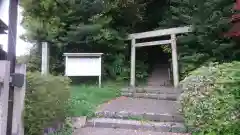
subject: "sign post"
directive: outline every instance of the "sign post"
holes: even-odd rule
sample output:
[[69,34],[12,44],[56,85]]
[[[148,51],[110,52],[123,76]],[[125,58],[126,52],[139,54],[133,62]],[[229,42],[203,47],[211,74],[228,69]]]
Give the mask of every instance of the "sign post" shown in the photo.
[[101,73],[102,63],[102,59],[101,57],[103,53],[64,53],[65,59],[65,76],[97,76],[98,78],[99,83],[99,87],[101,87]]

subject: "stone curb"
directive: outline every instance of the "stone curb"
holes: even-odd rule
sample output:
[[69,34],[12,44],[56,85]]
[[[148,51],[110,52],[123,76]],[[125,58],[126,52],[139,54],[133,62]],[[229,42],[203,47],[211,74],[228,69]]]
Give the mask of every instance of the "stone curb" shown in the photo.
[[125,92],[120,93],[122,94],[122,96],[130,97],[139,98],[153,99],[162,100],[167,100],[176,101],[178,96],[180,95],[178,94],[166,94],[150,93],[141,93]]
[[107,128],[114,128],[129,129],[140,130],[138,129],[144,130],[148,130],[160,132],[169,132],[180,133],[184,133],[186,132],[186,128],[185,127],[182,123],[164,122],[148,122],[132,120],[124,120],[116,119],[100,118],[96,118],[88,121],[87,122],[86,127],[90,127]]
[[164,114],[148,113],[143,113],[145,114],[128,112],[123,111],[119,112],[100,111],[95,113],[96,117],[101,118],[108,118],[125,119],[137,119],[153,121],[160,122],[184,122],[184,121],[183,117],[179,114]]

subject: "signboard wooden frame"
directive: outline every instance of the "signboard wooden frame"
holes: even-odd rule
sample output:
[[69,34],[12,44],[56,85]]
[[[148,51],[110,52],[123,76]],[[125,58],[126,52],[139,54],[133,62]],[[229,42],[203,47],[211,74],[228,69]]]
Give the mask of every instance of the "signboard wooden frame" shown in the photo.
[[76,76],[83,76],[81,77],[88,76],[95,76],[99,78],[98,80],[99,82],[99,87],[101,87],[101,80],[102,62],[102,57],[101,57],[103,53],[64,53],[65,59],[65,76],[71,76],[69,77]]

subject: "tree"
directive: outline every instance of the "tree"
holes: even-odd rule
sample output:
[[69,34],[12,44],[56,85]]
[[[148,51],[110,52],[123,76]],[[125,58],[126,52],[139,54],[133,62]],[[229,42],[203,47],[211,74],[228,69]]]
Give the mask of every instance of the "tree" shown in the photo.
[[[23,0],[21,5],[24,7],[24,14],[23,24],[27,30],[27,34],[23,36],[26,40],[37,44],[43,41],[50,43],[51,57],[50,63],[55,66],[50,67],[53,71],[61,73],[63,68],[63,59],[62,54],[65,52],[104,52],[104,65],[105,73],[115,78],[118,76],[121,78],[128,78],[129,66],[128,58],[129,54],[128,50],[128,46],[125,42],[127,32],[135,31],[136,24],[142,21],[143,12],[145,8],[144,0],[135,1],[133,0],[80,0],[71,1],[59,0],[45,0],[39,1],[27,0]],[[145,72],[145,66],[140,66],[140,71]],[[141,59],[139,63],[144,63]]]
[[207,62],[212,61],[217,61],[221,62],[226,61],[239,59],[239,47],[234,43],[232,39],[223,36],[229,30],[230,26],[229,21],[233,11],[232,8],[235,0],[200,0],[171,0],[170,6],[168,12],[165,13],[166,19],[160,23],[160,27],[171,27],[191,25],[195,31],[189,34],[180,36],[179,39],[180,44],[178,45],[180,62],[182,69],[181,73],[187,73],[192,70]]
[[[104,67],[106,74],[115,77],[121,75],[127,78],[129,70],[129,46],[124,40],[128,33],[139,32],[156,29],[192,25],[194,29],[194,32],[186,35],[182,35],[178,38],[180,43],[178,47],[180,64],[182,68],[181,73],[185,74],[199,66],[210,61],[222,61],[235,60],[239,59],[239,47],[230,39],[223,36],[229,30],[229,18],[231,17],[234,0],[227,1],[225,0],[162,0],[98,0],[44,0],[40,1],[28,0],[23,0],[21,4],[24,8],[24,17],[23,24],[27,30],[27,34],[23,37],[30,42],[39,43],[46,40],[51,46],[52,55],[51,65],[56,65],[51,69],[62,73],[63,65],[62,52],[104,52],[104,59],[105,63]],[[141,57],[139,61],[145,62],[147,57]],[[139,76],[147,68],[145,67],[140,70]],[[146,52],[140,52],[142,56],[147,56]],[[164,50],[169,50],[170,48],[164,46]],[[141,63],[137,62],[137,65],[142,65]]]

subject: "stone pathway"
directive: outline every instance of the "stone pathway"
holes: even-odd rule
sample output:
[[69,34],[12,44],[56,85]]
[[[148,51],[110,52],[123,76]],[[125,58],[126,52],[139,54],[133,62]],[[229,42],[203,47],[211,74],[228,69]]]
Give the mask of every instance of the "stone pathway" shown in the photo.
[[182,90],[172,88],[170,84],[168,70],[168,65],[156,65],[153,71],[148,80],[148,87],[142,87],[133,89],[131,88],[126,88],[122,89],[122,97],[117,98],[110,101],[100,106],[95,114],[95,118],[89,119],[86,123],[84,127],[76,130],[73,135],[189,135],[185,133],[187,130],[183,123],[183,118],[177,109],[180,109],[180,104],[176,101]]
[[[128,88],[123,90],[122,94],[133,93],[127,96],[129,97],[123,96],[108,102],[100,106],[99,107],[94,117],[96,118],[88,119],[84,127],[76,130],[73,135],[136,135],[182,135],[182,134],[186,135],[186,129],[183,123],[183,119],[181,115],[178,111],[180,104],[176,100],[181,91],[172,88],[156,87],[147,87],[145,88],[137,88],[133,90]],[[151,98],[154,93],[154,96],[165,95],[165,97],[168,97],[168,95],[175,95],[173,99],[169,100],[166,98]],[[137,94],[151,94],[147,97],[133,97]]]
[[161,86],[171,86],[169,72],[170,68],[169,70],[169,65],[167,64],[156,64],[154,67],[154,68],[151,74],[148,79],[148,86],[158,87]]

